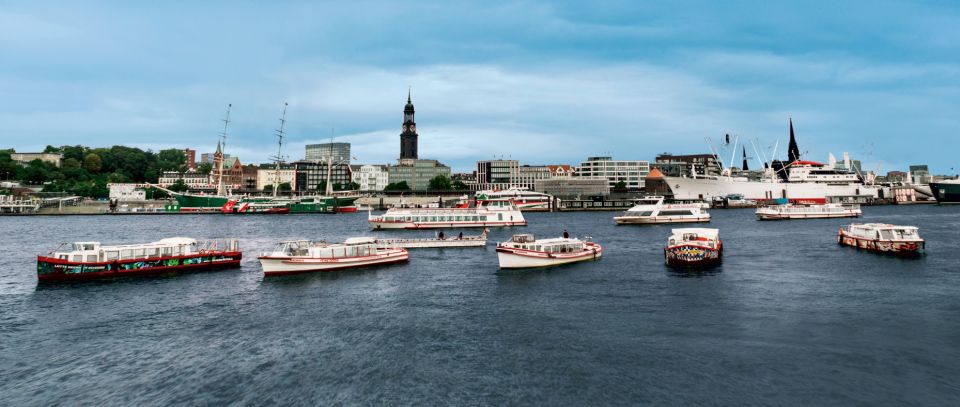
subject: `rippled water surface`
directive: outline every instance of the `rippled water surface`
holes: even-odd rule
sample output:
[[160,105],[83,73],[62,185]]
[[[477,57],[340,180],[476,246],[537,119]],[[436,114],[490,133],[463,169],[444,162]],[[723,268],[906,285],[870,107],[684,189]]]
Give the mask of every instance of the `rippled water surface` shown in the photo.
[[[674,272],[663,267],[662,247],[671,226],[613,226],[612,213],[528,214],[529,227],[492,231],[492,241],[506,240],[515,231],[555,237],[565,228],[577,236],[589,235],[606,247],[603,260],[542,271],[498,273],[494,249],[412,250],[410,264],[368,270],[264,279],[255,257],[281,239],[307,237],[333,241],[370,233],[363,214],[324,215],[0,217],[0,405],[144,404],[531,404],[554,405],[649,404],[960,405],[960,206],[915,206],[911,207],[864,207],[864,220],[917,225],[928,242],[928,256],[914,260],[886,257],[836,245],[836,231],[846,220],[757,222],[750,210],[715,210],[711,227],[719,227],[726,247],[723,265],[707,273]],[[107,243],[150,241],[172,236],[239,238],[246,255],[242,269],[146,279],[36,287],[35,256],[71,240],[97,240]],[[394,236],[424,235],[432,232],[395,232]]]

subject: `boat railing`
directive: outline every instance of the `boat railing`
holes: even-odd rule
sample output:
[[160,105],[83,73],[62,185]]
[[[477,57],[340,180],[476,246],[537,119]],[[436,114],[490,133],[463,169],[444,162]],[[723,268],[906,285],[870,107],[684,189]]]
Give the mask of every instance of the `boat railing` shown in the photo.
[[224,251],[233,252],[240,251],[238,239],[211,239],[209,240],[197,241],[196,248],[198,252],[219,251]]

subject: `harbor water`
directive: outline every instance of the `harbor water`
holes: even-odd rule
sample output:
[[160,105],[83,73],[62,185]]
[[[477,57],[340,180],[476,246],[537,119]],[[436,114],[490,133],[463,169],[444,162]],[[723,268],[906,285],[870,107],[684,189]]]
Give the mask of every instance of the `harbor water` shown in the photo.
[[[45,216],[0,218],[0,405],[202,405],[217,404],[534,405],[683,404],[740,405],[960,405],[960,206],[865,207],[861,221],[916,225],[927,242],[927,255],[917,259],[889,258],[836,244],[837,229],[851,219],[760,222],[750,210],[712,210],[713,222],[696,226],[720,228],[725,250],[722,266],[704,272],[678,271],[664,267],[662,249],[672,225],[614,226],[611,212],[530,213],[528,227],[492,230],[487,248],[412,250],[410,263],[373,269],[264,279],[256,257],[281,239],[310,238],[335,241],[371,234],[364,214],[317,215]],[[36,286],[36,256],[71,241],[144,242],[172,236],[240,238],[245,257],[242,269],[94,283]],[[602,260],[543,270],[498,272],[493,243],[521,232],[549,238],[560,235],[565,228],[574,236],[590,236],[606,248]],[[430,231],[377,232],[380,236],[411,237],[433,235]]]

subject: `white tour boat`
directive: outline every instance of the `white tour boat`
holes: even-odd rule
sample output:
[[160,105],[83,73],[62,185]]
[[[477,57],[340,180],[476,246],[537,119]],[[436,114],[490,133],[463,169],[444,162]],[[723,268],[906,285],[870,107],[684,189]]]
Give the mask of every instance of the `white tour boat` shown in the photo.
[[527,223],[518,207],[508,200],[493,200],[474,208],[392,208],[382,215],[374,216],[371,212],[368,216],[368,221],[374,229],[421,229],[444,228],[481,227],[526,226]]
[[513,235],[511,241],[499,243],[496,249],[498,257],[500,269],[521,268],[531,268],[552,266],[588,260],[594,260],[601,257],[604,248],[594,242],[584,241],[574,238],[556,238],[537,240],[530,234]]
[[477,203],[481,205],[488,203],[493,200],[508,200],[512,202],[522,211],[548,211],[550,208],[550,204],[554,197],[548,194],[532,191],[526,188],[514,187],[502,190],[492,190],[478,191],[475,196]]
[[802,205],[788,204],[764,206],[757,209],[756,214],[759,220],[777,220],[800,219],[831,218],[858,217],[862,215],[862,211],[858,204],[838,204],[834,203],[818,205]]
[[614,217],[616,224],[650,224],[673,223],[704,222],[709,222],[711,217],[704,209],[702,204],[698,203],[668,204],[663,203],[664,197],[652,197],[639,201],[637,205],[624,212],[621,216]]
[[330,244],[305,240],[284,241],[279,243],[275,251],[261,255],[259,259],[266,276],[294,274],[310,272],[331,271],[354,268],[405,262],[409,259],[407,250],[400,248],[380,248],[373,237],[348,238],[343,244]]
[[718,229],[698,228],[683,228],[679,229],[673,229],[667,245],[664,250],[666,264],[670,266],[681,266],[686,267],[707,266],[719,263],[722,258],[723,248]]
[[435,248],[458,247],[482,247],[486,246],[488,230],[485,229],[480,235],[474,236],[464,236],[460,235],[451,237],[443,236],[442,235],[435,238],[377,238],[376,243],[379,248],[403,248],[407,249],[414,248]]
[[853,224],[840,228],[838,235],[839,244],[877,252],[909,256],[919,255],[924,252],[925,241],[919,236],[917,227],[875,223]]

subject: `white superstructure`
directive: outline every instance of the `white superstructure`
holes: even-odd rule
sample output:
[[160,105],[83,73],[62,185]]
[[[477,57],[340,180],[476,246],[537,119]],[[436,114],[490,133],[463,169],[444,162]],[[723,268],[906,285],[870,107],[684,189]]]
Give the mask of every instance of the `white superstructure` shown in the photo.
[[602,247],[595,243],[572,238],[556,238],[536,240],[532,234],[519,234],[512,237],[510,241],[499,243],[496,248],[500,269],[545,267],[582,261],[599,259],[603,251]]
[[368,221],[374,229],[414,229],[480,227],[526,226],[526,222],[521,212],[517,206],[508,200],[493,200],[473,208],[392,208],[382,215],[374,216],[371,212],[368,216]]
[[811,205],[783,204],[785,205],[774,205],[761,207],[756,210],[757,217],[761,220],[811,219],[822,218],[858,217],[863,214],[858,204],[833,204]]
[[703,205],[698,203],[684,204],[664,204],[664,197],[649,197],[628,210],[621,215],[613,218],[617,224],[648,224],[671,223],[704,222],[709,222],[710,218],[710,214],[703,209]]
[[532,191],[526,188],[513,187],[502,190],[492,190],[478,191],[476,194],[476,199],[478,203],[484,204],[492,200],[508,200],[514,203],[520,210],[527,211],[545,211],[550,209],[550,202],[554,199],[551,195],[543,193]]
[[409,259],[407,250],[400,248],[382,248],[378,246],[375,238],[371,237],[348,238],[343,244],[329,244],[322,242],[314,242],[307,240],[297,240],[280,242],[274,251],[261,255],[259,259],[265,275],[282,275],[309,272],[340,270],[344,269],[403,262]]

